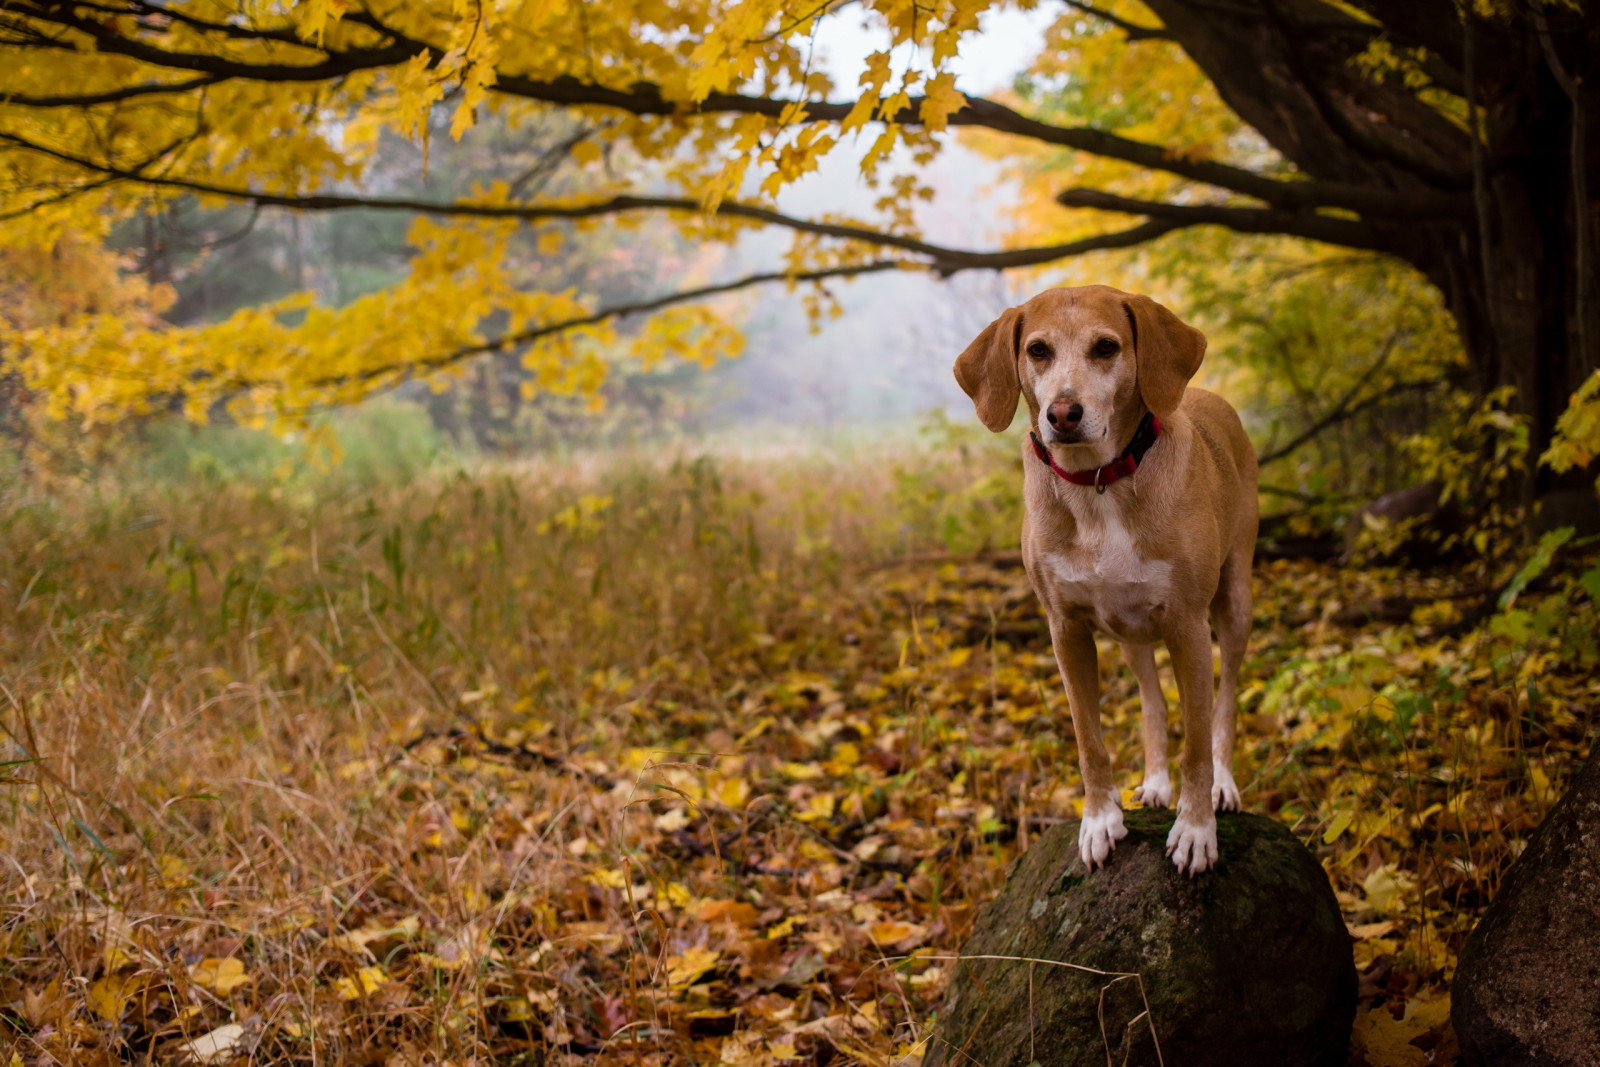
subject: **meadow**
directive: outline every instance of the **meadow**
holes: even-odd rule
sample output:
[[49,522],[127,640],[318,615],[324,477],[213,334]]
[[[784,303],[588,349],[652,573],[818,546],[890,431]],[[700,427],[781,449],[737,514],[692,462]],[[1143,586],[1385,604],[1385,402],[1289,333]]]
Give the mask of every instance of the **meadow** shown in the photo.
[[[916,1064],[972,918],[1034,835],[1079,810],[1076,755],[1047,634],[1016,556],[1018,459],[1008,449],[948,431],[920,439],[745,454],[683,446],[520,462],[399,456],[320,471],[304,461],[243,464],[196,452],[171,468],[130,463],[87,480],[8,482],[0,538],[0,1063],[611,1064]],[[1350,1062],[1405,1066],[1454,1060],[1445,986],[1466,931],[1582,755],[1597,718],[1595,549],[1569,547],[1560,559],[1429,571],[1263,559],[1235,767],[1247,807],[1288,824],[1323,860],[1356,942],[1362,1001]],[[1108,648],[1101,657],[1109,738],[1128,792],[1138,777],[1134,682]]]

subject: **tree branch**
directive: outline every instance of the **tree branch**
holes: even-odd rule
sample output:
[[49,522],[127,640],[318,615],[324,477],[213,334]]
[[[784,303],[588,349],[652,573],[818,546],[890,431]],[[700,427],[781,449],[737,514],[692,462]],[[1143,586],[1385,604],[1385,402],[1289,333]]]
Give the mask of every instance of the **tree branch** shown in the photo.
[[1078,0],[1063,0],[1068,6],[1110,24],[1123,31],[1128,41],[1151,40],[1171,40],[1170,36],[1161,27],[1146,27],[1129,21],[1109,12]]
[[[587,204],[565,205],[447,203],[399,198],[377,198],[330,194],[277,194],[228,187],[187,179],[144,173],[144,166],[131,170],[78,157],[1,130],[0,141],[26,148],[103,175],[151,186],[231,198],[260,206],[319,211],[362,209],[411,212],[452,217],[515,219],[526,221],[569,220],[648,210],[704,214],[702,202],[691,198],[619,196]],[[810,234],[893,248],[928,258],[932,269],[944,276],[968,269],[1001,269],[1035,265],[1096,250],[1132,246],[1192,223],[1181,219],[1153,221],[1134,228],[1057,245],[993,251],[976,251],[950,248],[911,237],[844,223],[821,222],[792,216],[758,205],[723,201],[714,214],[750,220]]]
[[[314,388],[332,387],[357,382],[368,382],[391,375],[408,378],[420,373],[430,373],[485,354],[504,351],[565,331],[617,318],[648,313],[775,281],[792,283],[816,282],[899,269],[915,265],[896,260],[878,260],[866,263],[840,266],[803,272],[770,272],[750,275],[735,280],[682,291],[653,299],[601,309],[587,315],[570,318],[468,346],[421,361],[404,361],[367,369],[358,374],[315,379],[306,384]],[[243,389],[280,384],[236,379],[227,383],[228,389]]]
[[1175,221],[1185,225],[1215,224],[1245,233],[1281,233],[1348,247],[1379,251],[1388,250],[1379,233],[1362,221],[1338,218],[1311,212],[1293,212],[1270,209],[1216,205],[1184,205],[1130,198],[1096,189],[1068,189],[1057,195],[1056,201],[1064,206],[1143,215]]
[[0,104],[42,108],[88,107],[153,95],[188,92],[221,82],[223,77],[208,74],[182,82],[135,85],[99,93],[34,96],[22,94],[0,95]]
[[443,54],[415,43],[396,41],[386,46],[335,51],[295,39],[292,44],[282,38],[282,31],[229,26],[228,37],[261,40],[306,50],[322,52],[325,58],[319,62],[296,64],[250,62],[202,52],[175,51],[157,47],[139,39],[124,36],[109,26],[73,13],[68,5],[19,4],[4,13],[32,18],[88,36],[98,52],[124,56],[160,67],[206,73],[217,77],[284,82],[321,81],[404,62],[427,52],[436,60]]
[[[1056,126],[1026,117],[1001,103],[974,96],[948,119],[951,125],[980,127],[1116,159],[1255,197],[1280,208],[1339,207],[1365,214],[1409,218],[1453,215],[1458,210],[1457,197],[1445,193],[1408,192],[1336,182],[1276,179],[1239,167],[1185,155],[1094,128]],[[398,63],[426,54],[434,63],[444,57],[442,50],[394,31],[369,13],[353,13],[346,19],[388,36],[389,45],[335,51],[324,47],[322,61],[304,64],[248,62],[194,51],[170,51],[116,33],[61,6],[29,4],[17,9],[23,15],[75,30],[90,37],[100,51],[132,57],[159,67],[208,73],[219,80],[304,81],[326,80]],[[563,106],[604,106],[640,116],[681,117],[692,114],[758,114],[778,118],[796,101],[734,93],[713,93],[698,104],[666,98],[659,85],[643,82],[624,88],[593,84],[567,75],[548,80],[501,72],[493,89],[507,95]],[[842,121],[856,105],[854,101],[807,101],[800,106],[799,121]],[[874,120],[920,126],[922,98],[913,98],[899,113]],[[262,29],[261,38],[275,42],[283,31]],[[231,36],[238,36],[248,28],[228,27]]]
[[[1029,118],[1004,105],[982,97],[969,97],[966,105],[948,117],[949,125],[979,127],[1120,160],[1252,196],[1282,208],[1323,206],[1340,207],[1367,214],[1407,217],[1456,214],[1460,198],[1446,194],[1406,193],[1332,182],[1274,179],[1246,169],[1209,160],[1194,159],[1159,145],[1149,144],[1090,127],[1060,127]],[[626,90],[596,86],[568,76],[548,81],[502,75],[495,88],[510,95],[566,106],[606,106],[640,115],[671,115],[692,112],[759,114],[777,118],[795,103],[787,100],[714,92],[694,108],[667,100],[656,86],[641,82]],[[853,110],[854,101],[803,103],[796,121],[841,121]],[[922,98],[913,97],[899,113],[876,121],[920,126]]]
[[1437,380],[1423,380],[1397,384],[1355,403],[1347,396],[1315,422],[1284,445],[1258,456],[1258,466],[1264,466],[1289,456],[1305,444],[1333,426],[1351,419],[1365,411],[1388,401],[1398,394],[1402,393],[1432,390],[1444,383]]

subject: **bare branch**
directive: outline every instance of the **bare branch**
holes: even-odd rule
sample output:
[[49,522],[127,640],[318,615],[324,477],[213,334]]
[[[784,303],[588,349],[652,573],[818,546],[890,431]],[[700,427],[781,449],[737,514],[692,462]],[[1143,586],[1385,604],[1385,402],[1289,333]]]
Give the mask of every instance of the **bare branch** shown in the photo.
[[[835,278],[845,278],[916,266],[895,260],[879,260],[866,263],[840,266],[804,272],[770,272],[751,275],[731,281],[678,292],[649,300],[599,309],[593,313],[539,326],[419,361],[403,361],[368,369],[355,376],[338,376],[313,380],[307,385],[316,388],[371,381],[393,375],[399,380],[437,371],[488,353],[506,351],[561,332],[632,315],[645,314],[680,304],[689,303],[767,283],[781,281],[791,283],[820,282]],[[275,385],[279,383],[236,379],[226,383],[229,390]]]
[[1438,380],[1420,380],[1395,384],[1357,402],[1349,395],[1287,443],[1258,456],[1258,466],[1263,466],[1285,458],[1328,429],[1352,418],[1371,408],[1392,400],[1397,395],[1402,393],[1431,391],[1445,383]]
[[221,82],[222,78],[215,75],[203,75],[186,81],[169,83],[154,83],[130,86],[98,93],[86,94],[65,94],[45,96],[33,96],[21,94],[0,95],[0,104],[44,108],[90,107],[107,103],[119,102],[145,96],[188,92]]
[[[452,217],[521,219],[528,222],[590,218],[635,211],[654,211],[705,214],[701,202],[688,198],[620,196],[587,204],[566,205],[445,203],[397,198],[377,198],[330,194],[275,194],[147,173],[143,167],[131,170],[78,157],[1,130],[0,142],[34,150],[102,175],[152,186],[227,197],[260,206],[321,211],[360,209],[403,211]],[[822,222],[789,216],[774,209],[736,202],[723,202],[714,214],[746,219],[810,234],[894,248],[930,259],[929,267],[944,276],[968,269],[1003,269],[1040,264],[1090,251],[1131,246],[1193,223],[1179,219],[1155,221],[1127,230],[1058,245],[994,251],[972,251],[946,247],[907,236],[844,223]]]
[[1380,251],[1388,250],[1380,232],[1364,222],[1309,212],[1294,212],[1265,208],[1197,204],[1184,205],[1130,198],[1096,189],[1069,189],[1057,195],[1057,202],[1065,206],[1150,216],[1190,225],[1215,224],[1245,233],[1278,233],[1302,237],[1342,246]]

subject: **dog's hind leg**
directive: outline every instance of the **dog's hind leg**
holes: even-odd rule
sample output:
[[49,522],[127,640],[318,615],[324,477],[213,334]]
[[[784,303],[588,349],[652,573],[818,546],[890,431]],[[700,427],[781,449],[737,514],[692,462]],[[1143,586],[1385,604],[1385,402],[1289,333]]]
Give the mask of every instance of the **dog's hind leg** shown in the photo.
[[1213,761],[1212,801],[1214,809],[1220,811],[1238,811],[1241,805],[1240,793],[1232,772],[1233,755],[1236,731],[1238,676],[1246,650],[1252,615],[1251,560],[1253,543],[1241,549],[1236,549],[1223,568],[1218,590],[1210,607],[1210,622],[1216,634],[1220,651],[1221,669],[1213,715],[1212,745]]
[[1218,856],[1217,825],[1213,802],[1214,761],[1209,733],[1213,724],[1214,679],[1209,626],[1203,616],[1176,619],[1163,633],[1178,685],[1184,728],[1184,739],[1181,764],[1182,788],[1176,807],[1176,819],[1167,839],[1167,851],[1180,871],[1192,875],[1211,868]]
[[1134,791],[1134,799],[1145,807],[1171,807],[1173,792],[1169,769],[1167,705],[1155,664],[1154,646],[1121,643],[1121,650],[1137,681],[1141,706],[1144,773],[1142,785]]

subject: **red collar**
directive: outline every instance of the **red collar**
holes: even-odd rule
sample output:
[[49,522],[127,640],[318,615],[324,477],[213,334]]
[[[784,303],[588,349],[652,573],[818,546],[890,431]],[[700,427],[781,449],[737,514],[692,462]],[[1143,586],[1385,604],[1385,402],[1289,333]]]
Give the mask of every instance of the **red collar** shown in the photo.
[[1035,453],[1057,476],[1073,484],[1093,487],[1100,493],[1104,493],[1106,487],[1124,477],[1132,475],[1138,468],[1143,457],[1159,436],[1162,429],[1159,418],[1152,412],[1148,412],[1141,421],[1127,448],[1109,463],[1091,470],[1069,471],[1058,465],[1036,432],[1029,432]]

